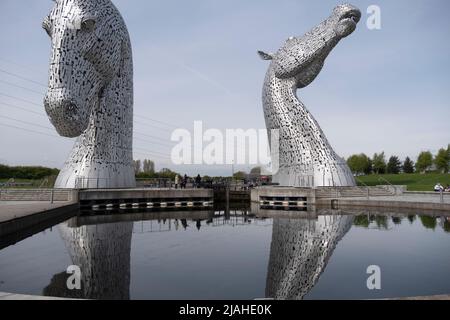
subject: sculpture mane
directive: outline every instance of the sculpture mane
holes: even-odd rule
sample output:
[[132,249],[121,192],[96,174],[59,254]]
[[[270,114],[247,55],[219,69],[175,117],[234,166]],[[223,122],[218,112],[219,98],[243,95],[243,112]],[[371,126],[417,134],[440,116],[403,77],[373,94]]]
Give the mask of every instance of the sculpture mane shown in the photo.
[[110,0],[57,0],[54,7],[43,23],[43,27],[51,38],[52,52],[50,61],[48,91],[44,99],[44,106],[51,122],[61,136],[78,138],[55,183],[55,188],[114,188],[135,186],[134,170],[132,164],[133,115],[133,72],[131,44],[126,26],[120,14]]
[[260,56],[265,60],[272,60],[266,75],[263,91],[263,105],[266,124],[269,134],[269,142],[271,129],[279,129],[279,171],[274,175],[273,180],[283,186],[305,187],[328,186],[352,186],[356,184],[351,172],[345,161],[334,152],[317,122],[298,98],[296,93],[297,89],[305,87],[313,81],[322,69],[325,59],[340,40],[353,32],[361,16],[360,12],[356,7],[346,4],[335,8],[331,16],[302,37],[292,37],[287,40],[284,46],[274,54],[270,54],[259,51]]

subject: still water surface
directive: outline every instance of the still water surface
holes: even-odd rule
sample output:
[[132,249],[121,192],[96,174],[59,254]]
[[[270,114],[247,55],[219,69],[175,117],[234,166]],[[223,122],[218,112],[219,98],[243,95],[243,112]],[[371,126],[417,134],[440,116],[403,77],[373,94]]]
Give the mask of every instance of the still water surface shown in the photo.
[[[77,217],[0,250],[0,291],[16,293],[85,298],[144,299],[251,299],[267,297],[282,299],[359,299],[444,294],[450,294],[450,217],[409,214],[376,214],[364,211],[353,214],[346,212],[325,212],[306,218],[302,212],[286,217],[261,218],[238,210],[226,216],[221,212],[183,212],[147,213],[143,215],[124,215],[122,222],[117,222],[117,216],[89,216]],[[66,272],[68,265],[79,265],[82,272],[82,290],[67,290],[66,281],[69,276]],[[369,276],[366,271],[371,264],[381,267],[381,290],[369,290],[366,283]]]

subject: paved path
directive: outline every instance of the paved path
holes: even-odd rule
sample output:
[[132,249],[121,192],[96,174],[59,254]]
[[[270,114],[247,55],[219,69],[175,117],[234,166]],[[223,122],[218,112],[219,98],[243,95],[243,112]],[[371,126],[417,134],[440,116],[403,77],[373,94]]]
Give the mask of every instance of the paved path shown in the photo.
[[[39,296],[16,294],[0,292],[0,300],[78,300],[80,299],[61,298],[53,297]],[[396,298],[380,299],[383,300],[450,300],[450,295],[437,295],[433,296],[424,296],[410,297]],[[262,298],[264,299],[254,299],[257,300],[274,300],[270,299]]]
[[450,300],[450,295],[436,295],[434,296],[425,296],[409,297],[395,298],[387,299],[383,299],[386,300]]
[[[368,198],[367,196],[349,197],[341,197],[335,198],[338,202],[339,206],[377,207],[390,208],[394,210],[401,208],[423,210],[432,210],[442,212],[450,212],[450,193],[445,193],[441,202],[441,196],[439,193],[429,192],[406,192],[401,195],[381,196],[371,196]],[[328,205],[331,198],[327,199],[321,199],[317,199],[317,203],[323,205]]]
[[17,294],[0,292],[0,300],[73,300],[75,299],[59,298],[55,297],[37,296],[29,295]]
[[[428,194],[424,194],[404,193],[403,195],[389,196],[373,196],[369,197],[369,200],[388,201],[400,201],[411,202],[432,203],[441,203],[441,198],[439,194],[434,194],[432,193]],[[447,203],[450,204],[450,194],[443,197],[443,203]],[[340,198],[343,199],[367,199],[367,197],[354,197],[352,198]]]
[[0,223],[4,222],[18,218],[22,218],[30,215],[35,214],[53,209],[60,208],[75,203],[70,201],[64,202],[56,202],[52,204],[50,202],[36,201],[0,201]]

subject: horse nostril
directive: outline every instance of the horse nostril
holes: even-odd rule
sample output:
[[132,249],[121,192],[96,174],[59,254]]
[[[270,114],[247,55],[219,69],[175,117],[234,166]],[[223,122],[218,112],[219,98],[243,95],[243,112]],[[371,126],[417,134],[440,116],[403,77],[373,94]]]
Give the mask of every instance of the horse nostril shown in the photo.
[[77,109],[77,107],[75,103],[73,101],[69,100],[65,100],[62,102],[62,106],[65,111],[71,114],[75,113]]

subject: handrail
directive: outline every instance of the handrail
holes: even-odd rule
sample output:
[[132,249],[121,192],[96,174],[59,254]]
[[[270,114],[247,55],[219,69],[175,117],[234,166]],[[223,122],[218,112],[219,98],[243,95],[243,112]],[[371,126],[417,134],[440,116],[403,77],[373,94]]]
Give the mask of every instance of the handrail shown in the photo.
[[84,189],[89,188],[93,189],[93,186],[90,186],[90,181],[94,181],[95,183],[95,189],[99,189],[99,182],[102,181],[106,181],[110,179],[106,178],[102,178],[98,177],[92,178],[81,176],[77,176],[75,179],[75,188],[78,189]]
[[46,183],[47,185],[49,181],[48,178],[44,178],[40,184],[38,188],[39,189],[43,188],[43,187]]
[[397,193],[397,186],[396,186],[391,183],[386,179],[382,177],[379,176],[378,179],[379,181],[383,181],[388,183],[390,186],[394,188],[394,191],[396,195]]
[[33,189],[0,189],[0,200],[7,199],[7,195],[15,195],[18,197],[13,201],[28,201],[25,199],[29,196],[34,194],[37,197],[38,201],[50,201],[50,203],[53,203],[56,195],[61,195],[61,193],[67,196],[67,200],[71,200],[71,189],[57,188],[49,188],[41,189],[35,188]]
[[356,177],[354,178],[360,183],[364,185],[367,189],[367,198],[369,201],[370,195],[370,187],[365,183]]
[[10,178],[10,180],[9,178],[5,184],[4,183],[5,189],[7,189],[10,184],[11,183],[15,181],[15,179],[14,178]]
[[173,183],[171,179],[169,178],[136,178],[136,182],[137,186],[142,187],[142,183],[144,188],[167,188],[171,189]]

